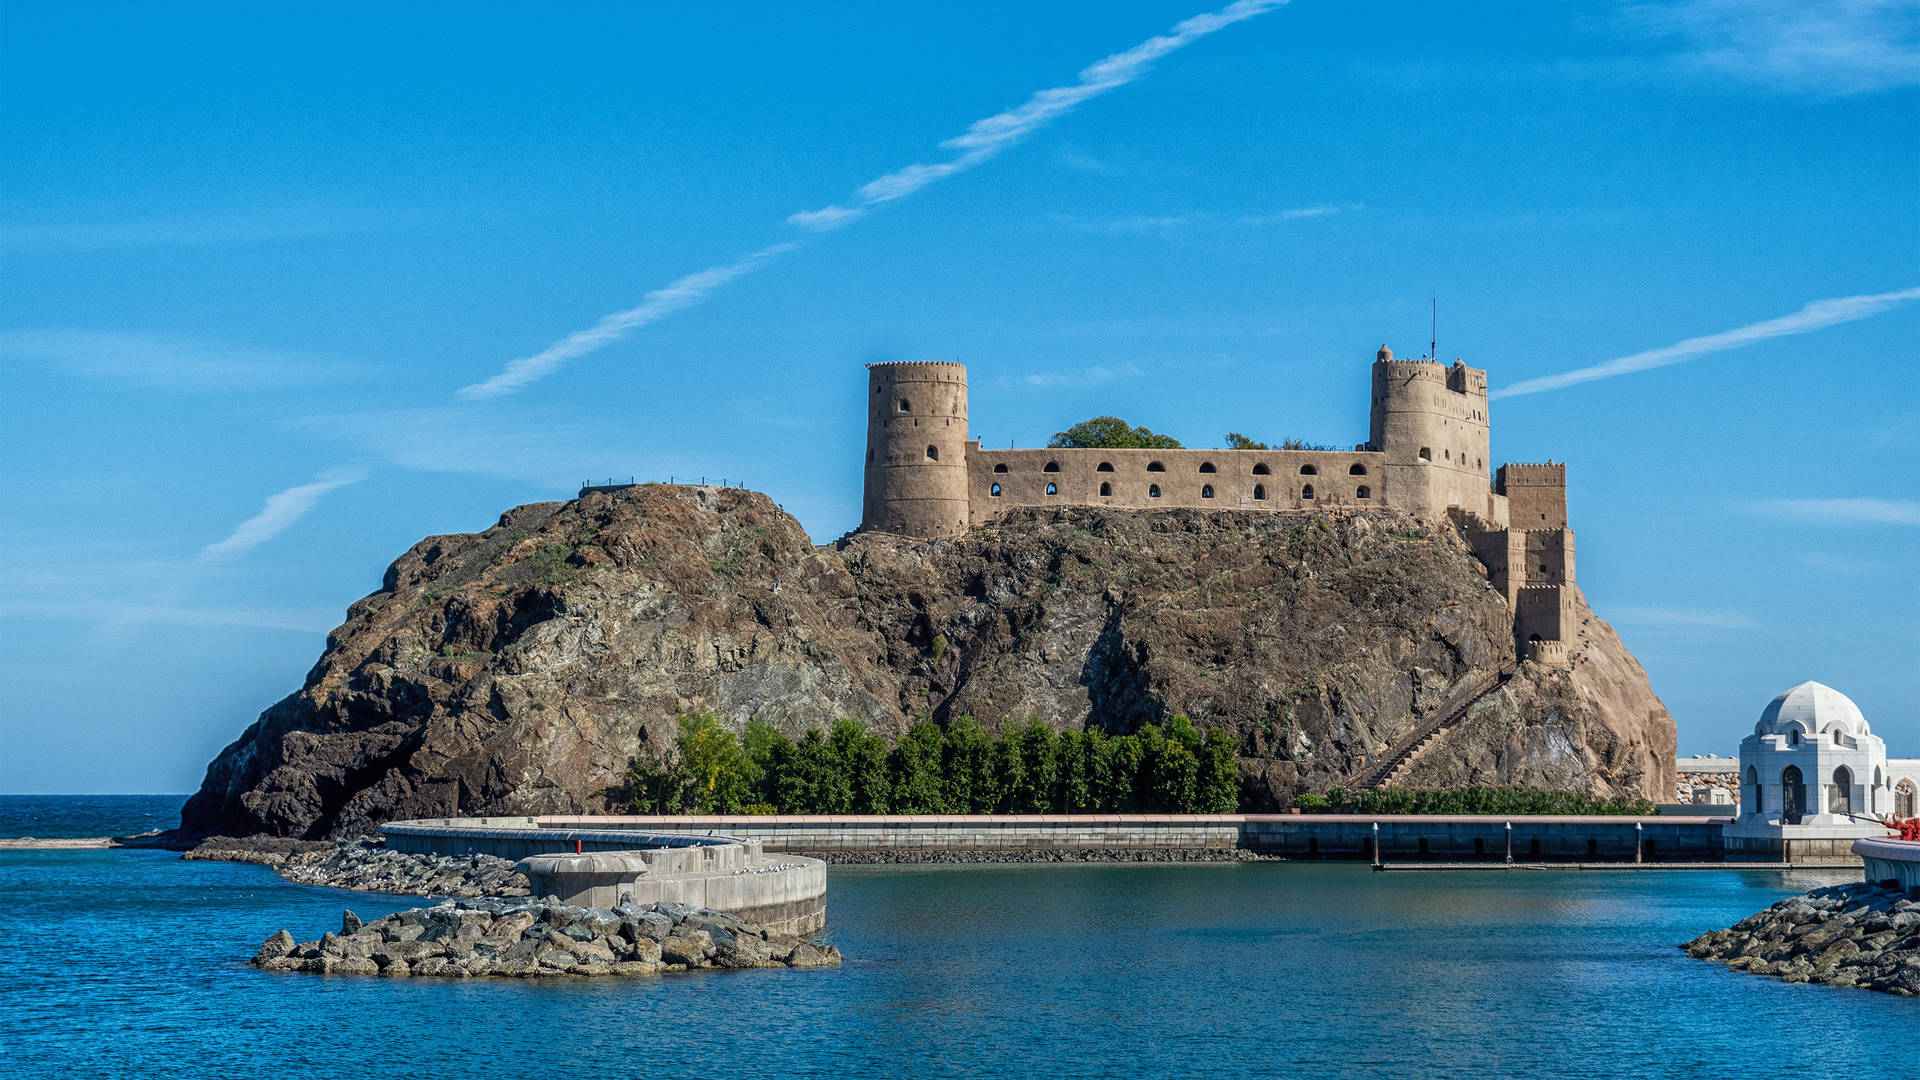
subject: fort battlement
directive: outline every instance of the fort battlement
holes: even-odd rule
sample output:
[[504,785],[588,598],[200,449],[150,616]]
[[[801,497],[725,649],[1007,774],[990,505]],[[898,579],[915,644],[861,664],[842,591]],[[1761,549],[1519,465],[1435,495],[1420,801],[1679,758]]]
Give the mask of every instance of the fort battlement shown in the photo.
[[[1502,465],[1490,473],[1490,429],[1486,373],[1462,363],[1396,359],[1383,344],[1371,367],[1369,438],[1351,450],[1117,449],[1089,448],[988,449],[968,435],[967,369],[957,362],[901,361],[868,364],[868,420],[862,529],[926,537],[950,536],[993,521],[1015,507],[1091,506],[1140,511],[1182,509],[1294,512],[1387,507],[1432,521],[1458,514],[1469,543],[1516,612],[1516,640],[1556,641],[1567,618],[1559,588],[1574,584],[1573,535],[1566,526],[1565,465],[1552,462]],[[1554,590],[1528,599],[1523,613],[1523,592]]]

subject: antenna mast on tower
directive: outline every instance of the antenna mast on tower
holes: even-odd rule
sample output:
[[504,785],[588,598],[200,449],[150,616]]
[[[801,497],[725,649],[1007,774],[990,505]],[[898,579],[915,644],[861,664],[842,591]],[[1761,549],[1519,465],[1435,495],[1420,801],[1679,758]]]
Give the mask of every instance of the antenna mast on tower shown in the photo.
[[1431,298],[1431,321],[1430,357],[1436,364],[1439,360],[1437,349],[1437,296]]

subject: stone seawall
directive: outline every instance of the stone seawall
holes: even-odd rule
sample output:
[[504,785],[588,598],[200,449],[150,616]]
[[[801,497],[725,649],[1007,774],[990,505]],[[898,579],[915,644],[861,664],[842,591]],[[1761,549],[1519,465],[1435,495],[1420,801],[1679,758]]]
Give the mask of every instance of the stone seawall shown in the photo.
[[1504,862],[1510,850],[1515,861],[1716,862],[1721,858],[1720,829],[1724,819],[1702,817],[1405,815],[1192,815],[600,816],[553,816],[532,818],[542,834],[584,839],[588,851],[598,842],[618,847],[622,830],[689,835],[722,833],[758,843],[768,851],[801,852],[832,861],[1046,861],[1135,859],[1138,852],[1180,853],[1173,861],[1235,859],[1240,853],[1291,858],[1372,859],[1376,823],[1382,860]]

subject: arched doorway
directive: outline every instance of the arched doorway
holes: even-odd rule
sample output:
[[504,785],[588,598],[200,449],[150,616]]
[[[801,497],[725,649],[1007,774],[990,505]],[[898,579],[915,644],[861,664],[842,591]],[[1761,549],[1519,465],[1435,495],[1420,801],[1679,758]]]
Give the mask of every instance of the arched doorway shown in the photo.
[[1750,765],[1747,770],[1747,781],[1749,804],[1748,812],[1753,814],[1764,813],[1764,802],[1759,778],[1756,767]]
[[1838,766],[1834,771],[1828,799],[1828,812],[1837,815],[1852,815],[1851,791],[1853,779],[1850,769],[1845,766]]
[[1782,772],[1781,777],[1783,808],[1783,824],[1796,825],[1800,824],[1806,808],[1806,791],[1801,771],[1795,766],[1789,765]]
[[1906,818],[1915,816],[1916,810],[1916,788],[1912,781],[1903,779],[1894,787],[1894,812],[1897,817]]

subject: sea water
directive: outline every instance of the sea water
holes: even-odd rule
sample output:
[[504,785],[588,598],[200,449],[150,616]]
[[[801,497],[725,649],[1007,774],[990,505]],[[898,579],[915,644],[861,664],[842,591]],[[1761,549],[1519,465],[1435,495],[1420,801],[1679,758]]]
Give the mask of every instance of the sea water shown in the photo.
[[1920,1060],[1920,999],[1774,981],[1688,958],[1674,946],[1793,894],[1858,872],[1375,872],[1354,864],[833,867],[830,872],[828,936],[847,956],[839,970],[715,972],[620,980],[447,980],[259,973],[244,962],[281,927],[306,941],[338,926],[343,906],[371,919],[420,900],[293,885],[257,865],[184,861],[164,851],[2,851],[0,1046],[8,1076],[367,1077],[449,1075],[548,1077],[903,1076],[1116,1077],[1711,1077],[1719,1075],[1913,1077]]

